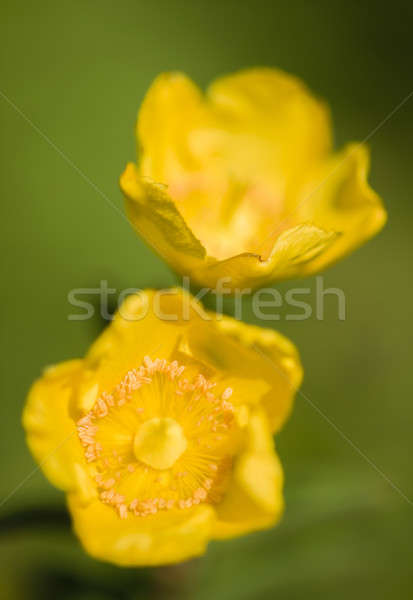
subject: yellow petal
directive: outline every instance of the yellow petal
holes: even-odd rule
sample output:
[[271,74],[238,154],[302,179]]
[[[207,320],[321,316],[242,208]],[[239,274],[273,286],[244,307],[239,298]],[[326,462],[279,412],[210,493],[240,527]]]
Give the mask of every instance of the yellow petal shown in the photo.
[[[211,323],[201,322],[188,331],[188,343],[192,353],[205,363],[211,365],[223,374],[223,382],[235,389],[231,401],[237,405],[237,393],[243,386],[246,376],[248,379],[249,404],[254,405],[258,402],[265,408],[273,431],[278,431],[290,413],[295,393],[301,382],[302,370],[298,353],[294,345],[283,336],[273,330],[256,327],[228,317],[224,317]],[[247,398],[241,390],[239,403],[246,404]],[[262,382],[268,385],[263,387]]]
[[87,405],[91,398],[105,391],[109,392],[115,387],[128,371],[139,366],[145,356],[169,359],[182,338],[188,325],[201,318],[204,312],[190,295],[179,287],[166,290],[147,290],[128,296],[119,308],[112,322],[92,345],[85,359],[84,370],[72,408],[72,417],[77,418],[91,408]]
[[23,425],[25,429],[29,448],[45,474],[54,485],[62,489],[67,490],[77,487],[77,475],[74,465],[76,461],[80,463],[84,462],[83,455],[74,423],[69,416],[68,409],[69,402],[73,392],[73,388],[81,373],[83,360],[72,360],[47,369],[42,377],[34,383],[30,391],[23,415]]
[[[280,225],[275,223],[268,239],[263,239],[262,254],[244,253],[225,260],[219,260],[207,257],[205,249],[189,228],[164,187],[139,178],[136,167],[130,164],[121,178],[121,185],[126,198],[126,208],[128,216],[134,227],[147,242],[176,270],[190,275],[192,283],[215,288],[220,279],[225,279],[230,289],[250,287],[255,288],[274,281],[302,275],[310,262],[323,253],[334,243],[338,235],[335,231],[325,230],[311,224],[304,224],[290,228],[279,234]],[[276,237],[276,242],[270,241]]]
[[327,161],[311,176],[302,190],[297,202],[296,214],[302,219],[309,219],[320,227],[340,232],[340,236],[326,252],[318,256],[305,267],[303,274],[316,272],[334,262],[350,252],[376,234],[385,224],[387,216],[381,200],[368,184],[367,179],[369,168],[369,154],[366,146],[352,144],[348,146],[344,151]]
[[237,536],[250,531],[270,527],[280,518],[283,507],[283,499],[282,495],[283,477],[282,469],[278,458],[275,452],[273,441],[266,416],[261,412],[257,411],[251,416],[248,426],[248,437],[246,447],[237,459],[234,466],[233,479],[227,492],[222,502],[217,508],[217,515],[218,519],[214,527],[213,536],[217,538]]
[[96,500],[86,506],[80,503],[75,495],[69,495],[69,506],[73,519],[74,528],[86,551],[97,559],[111,562],[121,566],[145,566],[179,562],[204,553],[215,516],[214,510],[209,506],[203,505],[182,511],[170,511],[143,518],[130,515],[122,520],[112,508]]
[[199,125],[203,120],[205,112],[201,92],[191,80],[182,73],[174,72],[160,74],[152,84],[146,96],[139,112],[137,127],[138,151],[141,157],[141,174],[157,181],[168,183],[180,173],[193,165],[194,159],[188,146],[188,136],[192,129]]
[[[214,289],[221,279],[225,284],[231,290],[249,288],[253,289],[275,281],[296,277],[306,273],[309,265],[318,258],[326,254],[329,248],[334,245],[339,235],[336,231],[326,230],[311,224],[302,224],[289,229],[279,235],[271,250],[269,257],[264,259],[260,254],[246,253],[238,255],[226,260],[213,262],[192,272],[192,279]],[[275,224],[274,233],[278,232],[278,226]]]
[[256,174],[264,174],[283,182],[303,176],[303,168],[307,169],[315,161],[326,154],[331,145],[329,113],[324,103],[315,98],[300,80],[280,70],[268,68],[252,68],[219,78],[209,88],[205,97],[193,82],[182,73],[165,73],[156,78],[146,95],[139,114],[137,130],[141,160],[141,174],[169,184],[181,173],[209,167],[211,159],[218,155],[225,168],[244,179],[246,171]]
[[[277,179],[282,182],[287,194],[298,178],[302,178],[303,172],[327,153],[331,145],[329,112],[325,104],[315,98],[300,80],[280,70],[269,68],[252,68],[217,79],[208,89],[208,98],[214,111],[218,113],[224,125],[234,136],[228,154],[232,157],[231,166],[242,175],[246,170],[272,178],[277,173]],[[258,146],[257,139],[262,140]]]
[[175,268],[180,271],[188,271],[197,267],[206,255],[205,249],[186,224],[182,216],[169,196],[165,186],[140,178],[136,167],[130,163],[121,177],[120,184],[125,196],[125,205],[127,214],[134,228],[142,237],[151,246]]

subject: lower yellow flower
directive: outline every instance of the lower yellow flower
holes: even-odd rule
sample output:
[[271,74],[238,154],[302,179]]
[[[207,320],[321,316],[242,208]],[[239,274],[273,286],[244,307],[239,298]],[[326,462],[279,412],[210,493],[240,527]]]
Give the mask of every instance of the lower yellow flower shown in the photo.
[[301,368],[295,347],[276,332],[246,325],[227,317],[220,320],[206,312],[180,289],[163,292],[145,292],[127,299],[109,327],[98,339],[83,360],[70,361],[49,369],[31,388],[23,419],[29,446],[48,478],[67,493],[75,529],[86,550],[95,557],[122,565],[151,565],[181,561],[204,552],[209,539],[230,537],[274,525],[282,511],[282,470],[274,448],[272,434],[280,428],[289,412],[295,391],[301,380]]

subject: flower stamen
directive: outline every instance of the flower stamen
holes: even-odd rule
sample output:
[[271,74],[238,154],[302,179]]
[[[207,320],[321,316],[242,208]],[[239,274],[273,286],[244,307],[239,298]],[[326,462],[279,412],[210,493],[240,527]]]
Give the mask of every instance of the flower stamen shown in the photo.
[[187,509],[204,502],[215,503],[223,496],[237,442],[237,429],[233,407],[229,400],[233,391],[229,387],[220,394],[213,393],[215,382],[208,381],[201,373],[191,377],[184,377],[185,366],[162,359],[145,357],[141,366],[128,372],[112,392],[101,394],[90,411],[77,422],[78,437],[84,449],[85,458],[93,473],[101,501],[113,507],[122,519],[131,514],[142,517],[152,515],[160,510]]

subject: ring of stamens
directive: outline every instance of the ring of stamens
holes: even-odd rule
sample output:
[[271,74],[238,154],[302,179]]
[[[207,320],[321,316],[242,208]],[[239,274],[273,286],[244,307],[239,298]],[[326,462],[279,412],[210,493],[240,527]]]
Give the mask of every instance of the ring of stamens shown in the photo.
[[213,392],[214,384],[198,373],[190,378],[184,376],[185,367],[174,362],[146,357],[141,366],[128,372],[111,393],[104,393],[98,398],[93,408],[77,422],[78,435],[102,502],[114,507],[122,519],[131,514],[142,517],[152,515],[161,510],[184,509],[206,502],[214,504],[222,497],[230,472],[236,444],[236,426],[233,405],[228,401],[233,391],[229,388],[219,395]]

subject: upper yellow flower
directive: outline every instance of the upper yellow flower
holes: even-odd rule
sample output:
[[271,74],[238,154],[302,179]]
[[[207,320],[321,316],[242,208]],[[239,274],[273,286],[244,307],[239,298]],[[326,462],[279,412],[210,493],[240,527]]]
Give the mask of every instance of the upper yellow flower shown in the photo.
[[379,198],[366,182],[369,166],[368,152],[365,146],[351,144],[339,154],[331,154],[331,130],[328,110],[323,103],[313,97],[299,80],[278,70],[267,68],[256,68],[220,78],[212,84],[205,95],[182,73],[161,74],[150,87],[140,111],[137,126],[139,167],[129,163],[121,178],[121,186],[126,198],[127,213],[135,229],[179,273],[190,276],[194,283],[213,288],[219,278],[229,277],[232,287],[255,287],[281,279],[307,275],[318,271],[354,249],[380,230],[386,219],[386,213]]
[[282,470],[274,449],[272,433],[279,430],[290,410],[294,393],[301,380],[301,366],[294,345],[276,332],[246,325],[227,317],[220,320],[206,312],[180,289],[161,293],[148,291],[127,299],[111,324],[95,343],[83,360],[74,360],[49,368],[31,389],[23,417],[29,446],[48,478],[67,493],[75,530],[87,551],[95,557],[122,565],[149,565],[180,561],[202,553],[209,539],[235,536],[275,524],[282,511]]

